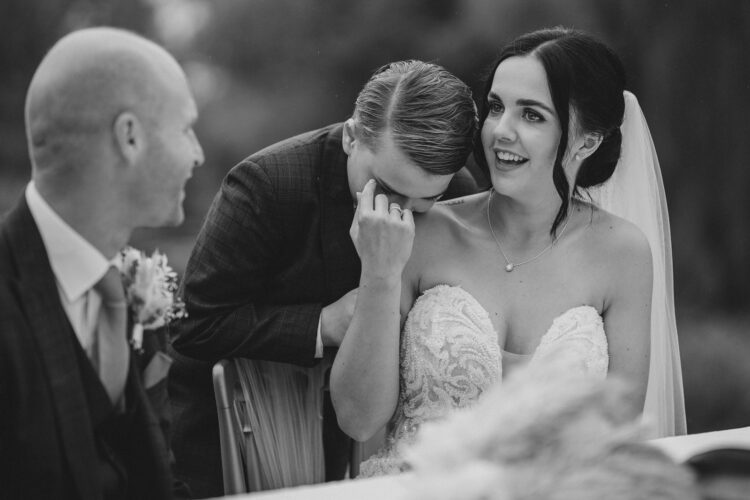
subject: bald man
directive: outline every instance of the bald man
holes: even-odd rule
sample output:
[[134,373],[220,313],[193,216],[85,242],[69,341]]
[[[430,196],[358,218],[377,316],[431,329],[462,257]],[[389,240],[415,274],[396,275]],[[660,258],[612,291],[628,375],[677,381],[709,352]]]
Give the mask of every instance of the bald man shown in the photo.
[[154,43],[129,32],[107,28],[76,31],[60,40],[43,59],[30,84],[26,104],[26,128],[33,175],[24,195],[0,223],[0,497],[9,498],[162,499],[186,493],[172,478],[166,430],[166,376],[170,363],[163,351],[163,338],[147,332],[142,351],[130,350],[127,341],[129,326],[121,283],[113,262],[135,228],[181,224],[184,186],[193,169],[203,163],[203,152],[192,128],[198,113],[185,76],[175,59]]

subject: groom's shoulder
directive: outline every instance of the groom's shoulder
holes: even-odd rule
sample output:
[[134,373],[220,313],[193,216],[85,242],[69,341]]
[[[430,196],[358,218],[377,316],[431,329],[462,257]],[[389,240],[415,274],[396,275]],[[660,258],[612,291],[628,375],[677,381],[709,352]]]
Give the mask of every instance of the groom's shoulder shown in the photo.
[[341,150],[341,123],[337,123],[322,128],[306,132],[280,141],[264,148],[257,152],[250,155],[243,161],[270,169],[299,168],[317,165],[322,161],[327,150],[336,149]]
[[319,129],[306,132],[278,142],[250,155],[232,168],[224,183],[261,186],[276,192],[290,191],[297,194],[317,192],[316,184],[322,173],[330,169],[336,171],[344,169],[346,164],[346,157],[341,146],[341,137],[342,123],[337,123]]

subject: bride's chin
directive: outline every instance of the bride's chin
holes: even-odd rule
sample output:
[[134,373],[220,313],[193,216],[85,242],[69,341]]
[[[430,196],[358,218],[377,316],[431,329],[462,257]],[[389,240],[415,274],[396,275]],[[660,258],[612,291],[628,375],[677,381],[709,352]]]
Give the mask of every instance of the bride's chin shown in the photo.
[[510,196],[518,191],[519,188],[517,179],[512,178],[506,173],[494,172],[491,176],[491,183],[494,190],[498,194]]

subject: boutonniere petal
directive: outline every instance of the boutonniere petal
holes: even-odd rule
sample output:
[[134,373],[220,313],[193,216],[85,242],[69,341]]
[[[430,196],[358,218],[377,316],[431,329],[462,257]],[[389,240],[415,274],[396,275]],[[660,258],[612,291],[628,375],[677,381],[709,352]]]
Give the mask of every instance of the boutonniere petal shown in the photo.
[[184,304],[175,294],[178,287],[177,275],[168,264],[166,256],[156,251],[149,257],[139,250],[126,246],[120,253],[121,261],[121,276],[125,290],[127,302],[133,317],[134,325],[130,341],[134,349],[138,350],[142,349],[144,330],[153,330],[165,325],[177,318],[181,318],[187,315]]

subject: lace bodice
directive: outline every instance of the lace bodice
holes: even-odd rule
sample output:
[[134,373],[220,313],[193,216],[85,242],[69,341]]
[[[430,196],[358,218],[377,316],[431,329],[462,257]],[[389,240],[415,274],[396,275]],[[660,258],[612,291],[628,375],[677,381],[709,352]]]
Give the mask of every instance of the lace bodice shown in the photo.
[[[400,356],[400,390],[398,404],[390,426],[391,430],[384,448],[376,456],[362,463],[360,477],[399,472],[403,466],[400,456],[400,447],[412,440],[421,423],[441,418],[454,409],[472,405],[491,384],[501,382],[503,371],[503,353],[498,344],[498,338],[487,312],[471,294],[459,287],[446,285],[438,285],[426,291],[418,298],[407,317],[402,334]],[[597,377],[606,377],[608,366],[608,349],[602,319],[592,306],[580,306],[567,311],[555,319],[530,359],[530,363],[543,363],[547,356],[571,356],[580,361],[581,371]]]

